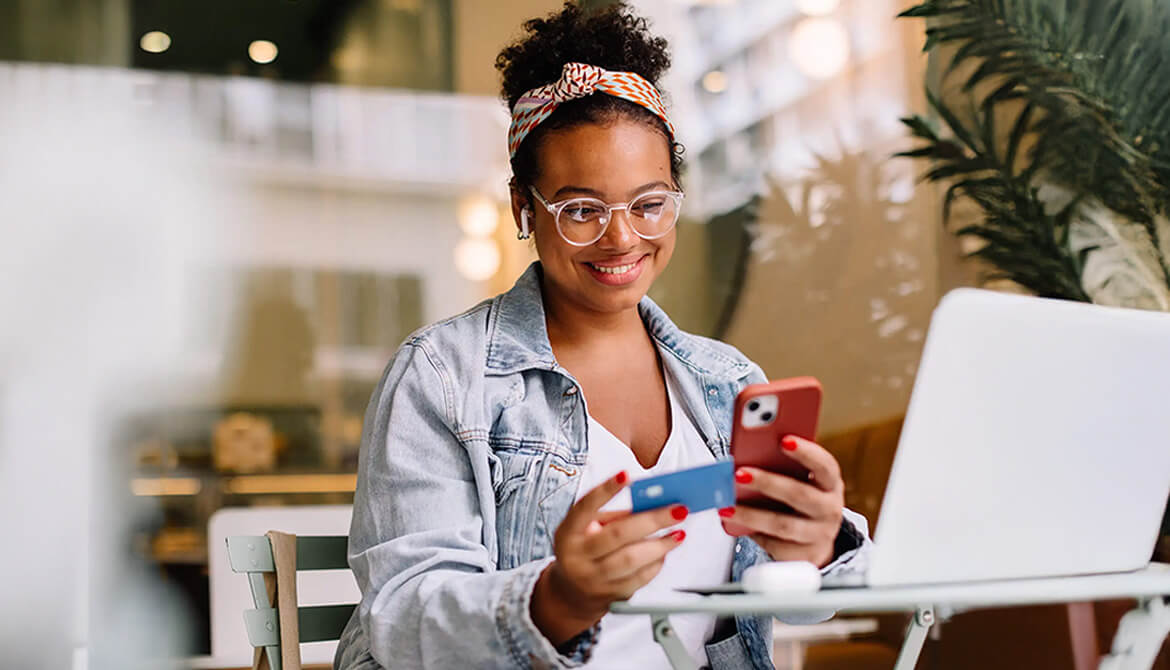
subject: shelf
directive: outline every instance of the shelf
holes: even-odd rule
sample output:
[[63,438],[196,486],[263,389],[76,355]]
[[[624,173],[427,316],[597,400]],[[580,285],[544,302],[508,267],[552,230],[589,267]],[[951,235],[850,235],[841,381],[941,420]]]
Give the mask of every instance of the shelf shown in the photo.
[[224,483],[225,492],[231,494],[317,493],[353,492],[356,487],[357,474],[275,474],[273,475],[240,475],[227,478]]
[[[249,475],[215,474],[203,477],[191,476],[139,476],[131,479],[130,488],[133,495],[145,497],[180,496],[196,496],[205,489],[205,482],[213,486],[218,486],[224,494],[236,495],[292,494],[315,493],[352,493],[356,486],[356,473],[288,473],[284,474],[253,474]],[[205,480],[219,480],[214,483]]]
[[148,497],[179,496],[193,496],[199,494],[202,490],[202,479],[195,477],[136,477],[130,480],[131,491],[135,496]]

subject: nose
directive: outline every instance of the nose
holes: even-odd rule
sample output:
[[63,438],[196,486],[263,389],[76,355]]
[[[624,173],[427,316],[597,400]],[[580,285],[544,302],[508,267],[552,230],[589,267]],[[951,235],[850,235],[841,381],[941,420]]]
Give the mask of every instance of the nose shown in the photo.
[[610,250],[626,250],[635,246],[640,239],[633,229],[628,211],[623,209],[613,211],[609,222],[602,236],[596,243],[600,248]]

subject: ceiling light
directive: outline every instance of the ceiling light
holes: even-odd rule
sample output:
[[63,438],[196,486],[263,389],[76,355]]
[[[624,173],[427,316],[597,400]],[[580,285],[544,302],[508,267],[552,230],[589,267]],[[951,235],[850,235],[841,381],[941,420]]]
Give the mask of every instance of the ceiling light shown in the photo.
[[499,249],[495,242],[489,239],[465,237],[457,245],[454,252],[455,265],[459,272],[466,278],[473,281],[483,281],[492,277],[500,267],[501,258]]
[[839,21],[827,18],[806,18],[799,22],[793,30],[789,40],[789,55],[801,71],[806,75],[815,79],[827,79],[837,75],[845,68],[850,57],[850,44],[848,32]]
[[712,70],[704,75],[702,79],[702,86],[707,91],[715,94],[724,92],[727,88],[727,76],[723,71],[717,70]]
[[830,14],[837,10],[840,4],[840,0],[797,0],[796,4],[799,11],[807,15],[816,16],[825,16]]
[[499,210],[492,200],[483,196],[466,199],[460,206],[458,215],[459,225],[464,234],[470,237],[481,238],[489,237],[496,231],[499,221]]
[[278,52],[278,48],[273,42],[266,40],[257,40],[250,43],[248,50],[249,57],[255,62],[261,64],[265,64],[273,62],[277,58]]
[[172,42],[171,38],[167,33],[160,31],[151,31],[144,34],[140,39],[140,47],[145,51],[151,53],[162,53],[168,50]]

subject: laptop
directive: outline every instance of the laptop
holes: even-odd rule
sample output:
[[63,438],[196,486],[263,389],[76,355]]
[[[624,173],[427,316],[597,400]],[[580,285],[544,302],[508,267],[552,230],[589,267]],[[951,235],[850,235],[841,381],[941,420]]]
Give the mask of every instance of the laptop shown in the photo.
[[822,588],[904,586],[1126,572],[1146,567],[1152,554],[1170,491],[1170,314],[1106,307],[973,289],[958,289],[945,296],[934,312],[889,481],[867,571],[824,580]]

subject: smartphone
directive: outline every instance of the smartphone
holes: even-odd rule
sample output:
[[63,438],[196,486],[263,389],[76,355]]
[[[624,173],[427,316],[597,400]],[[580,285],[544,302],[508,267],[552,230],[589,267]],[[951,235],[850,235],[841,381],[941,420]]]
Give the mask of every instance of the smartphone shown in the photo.
[[[731,451],[736,467],[751,466],[807,481],[809,470],[787,455],[780,442],[785,436],[793,435],[810,440],[815,439],[823,392],[820,382],[812,377],[798,377],[765,383],[749,385],[738,394],[735,405],[731,444]],[[737,503],[792,513],[792,508],[736,484]],[[751,534],[750,529],[728,522],[725,526],[728,533],[735,536]]]

